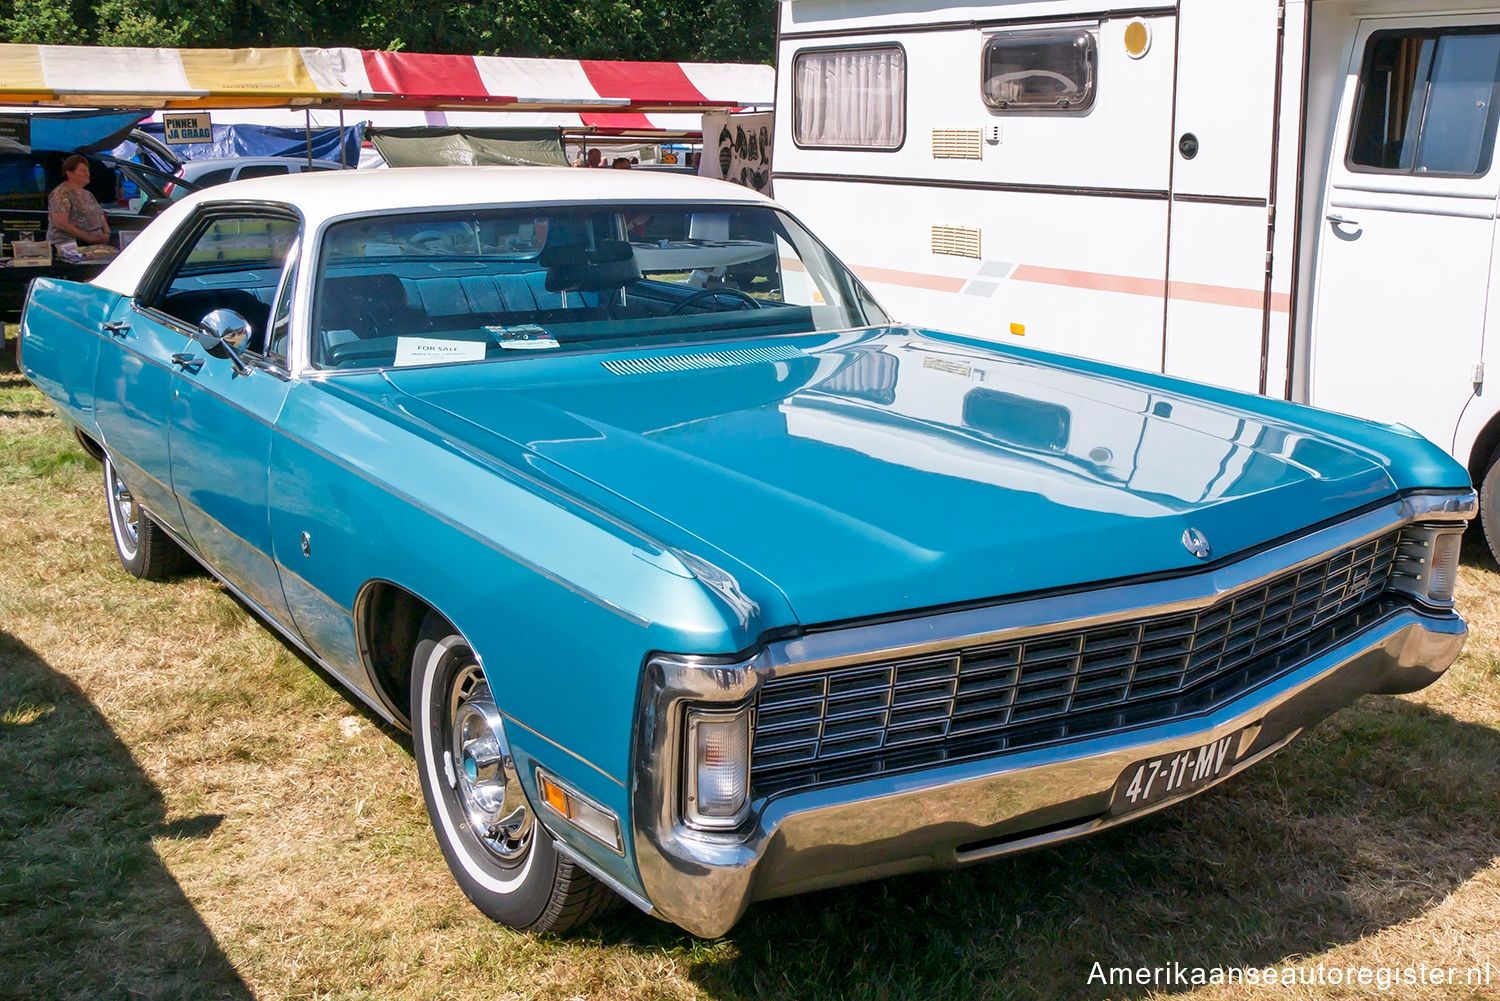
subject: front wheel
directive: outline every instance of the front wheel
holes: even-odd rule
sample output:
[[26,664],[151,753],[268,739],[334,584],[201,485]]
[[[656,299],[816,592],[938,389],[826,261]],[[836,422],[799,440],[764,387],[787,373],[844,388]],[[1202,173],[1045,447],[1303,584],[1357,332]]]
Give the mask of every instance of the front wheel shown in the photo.
[[479,910],[496,921],[518,929],[540,932],[561,932],[586,921],[616,900],[612,892],[554,848],[551,837],[538,821],[522,787],[496,703],[475,655],[461,635],[435,613],[427,615],[412,663],[411,710],[413,745],[426,806],[443,855],[458,884]]
[[122,567],[135,578],[157,580],[179,573],[187,563],[187,556],[177,543],[142,509],[106,452],[103,459],[103,475],[105,494],[113,538]]

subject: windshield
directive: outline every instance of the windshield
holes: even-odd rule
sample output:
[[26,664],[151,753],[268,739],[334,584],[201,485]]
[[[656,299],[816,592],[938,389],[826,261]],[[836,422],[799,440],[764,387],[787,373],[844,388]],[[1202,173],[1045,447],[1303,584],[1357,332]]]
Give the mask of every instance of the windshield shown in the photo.
[[887,319],[855,279],[797,224],[782,213],[763,206],[644,203],[389,214],[338,222],[325,229],[313,305],[311,364],[318,369],[346,369],[462,362],[657,344],[782,335],[883,323]]

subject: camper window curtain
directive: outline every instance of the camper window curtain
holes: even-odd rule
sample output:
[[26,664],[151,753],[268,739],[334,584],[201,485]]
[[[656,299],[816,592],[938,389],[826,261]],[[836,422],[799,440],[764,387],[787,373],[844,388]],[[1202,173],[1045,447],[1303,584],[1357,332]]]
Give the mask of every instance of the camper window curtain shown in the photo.
[[906,74],[904,50],[897,45],[838,49],[808,50],[797,54],[794,65],[794,140],[801,146],[895,150],[903,145],[905,132]]

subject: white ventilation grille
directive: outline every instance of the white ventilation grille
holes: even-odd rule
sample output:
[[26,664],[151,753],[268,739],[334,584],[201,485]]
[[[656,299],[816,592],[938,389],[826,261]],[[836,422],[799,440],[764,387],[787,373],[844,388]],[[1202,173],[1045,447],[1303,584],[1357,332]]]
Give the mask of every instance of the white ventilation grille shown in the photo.
[[982,159],[981,138],[982,134],[980,129],[937,128],[932,130],[931,137],[932,157],[937,158]]
[[788,345],[757,348],[609,360],[600,364],[615,375],[638,375],[728,367],[745,364],[793,360],[806,356],[800,349]]
[[935,225],[931,226],[931,253],[976,258],[981,258],[980,230],[976,228]]

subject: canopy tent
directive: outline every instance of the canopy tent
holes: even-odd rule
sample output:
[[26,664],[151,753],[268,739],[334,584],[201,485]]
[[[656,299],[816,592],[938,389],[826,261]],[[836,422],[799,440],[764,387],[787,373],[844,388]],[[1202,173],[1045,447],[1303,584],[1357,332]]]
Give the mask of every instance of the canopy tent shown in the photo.
[[579,115],[580,127],[619,130],[655,130],[650,115],[772,104],[775,72],[765,65],[567,60],[408,53],[339,48],[178,49],[0,44],[0,102],[59,107],[258,108],[327,106],[347,109],[480,110]]
[[407,127],[409,128],[370,129],[368,135],[384,161],[391,167],[459,164],[567,166],[561,129],[464,129],[456,127]]
[[[634,114],[585,114],[553,111],[419,110],[360,107],[346,112],[334,107],[303,107],[299,108],[238,108],[211,112],[215,124],[250,124],[297,129],[332,129],[362,121],[369,128],[385,129],[431,127],[476,131],[487,129],[538,129],[561,130],[568,136],[642,136],[655,141],[675,137],[698,137],[701,133],[701,112]],[[151,116],[153,122],[161,122],[161,111]]]
[[114,147],[135,125],[143,116],[143,111],[92,111],[60,112],[39,115],[24,111],[15,112],[0,110],[0,152],[25,152],[36,150],[68,152],[91,152]]
[[[314,128],[305,123],[299,113],[296,120],[280,126],[245,123],[212,123],[213,142],[174,145],[171,150],[184,160],[230,157],[250,157],[269,156],[314,158],[353,165],[358,163],[365,129],[364,122],[356,122],[345,128],[337,126]],[[165,127],[161,122],[147,120],[139,125],[139,131],[164,141]]]

